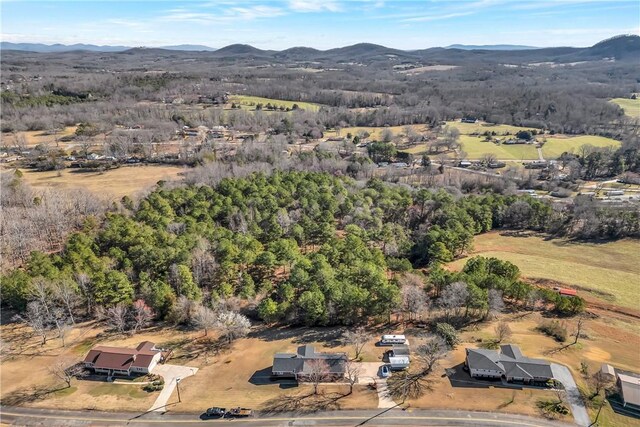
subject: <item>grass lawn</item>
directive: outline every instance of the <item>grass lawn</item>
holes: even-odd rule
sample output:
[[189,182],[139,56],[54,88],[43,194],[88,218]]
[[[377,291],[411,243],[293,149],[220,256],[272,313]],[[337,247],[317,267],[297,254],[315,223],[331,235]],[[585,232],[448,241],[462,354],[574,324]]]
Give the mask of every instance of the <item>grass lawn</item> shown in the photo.
[[[609,294],[611,301],[618,305],[635,308],[640,307],[640,295],[638,291],[638,278],[640,274],[640,254],[638,242],[630,239],[613,242],[599,243],[576,243],[562,239],[546,240],[538,236],[520,237],[501,236],[497,231],[476,236],[474,240],[474,249],[470,256],[480,255],[490,257],[495,257],[512,262],[518,266],[525,277],[550,279],[592,290]],[[454,269],[461,269],[467,258],[455,261],[451,265]]]
[[522,130],[531,130],[536,128],[527,127],[523,127],[501,124],[490,124],[481,122],[471,123],[463,123],[459,121],[449,121],[445,124],[456,128],[464,135],[469,135],[475,133],[481,134],[487,131],[492,132],[496,132],[497,136],[508,134],[514,134]]
[[274,99],[245,95],[234,95],[229,98],[229,104],[234,103],[239,104],[244,109],[255,110],[255,105],[259,103],[263,103],[263,107],[268,103],[278,107],[282,106],[285,108],[292,108],[295,103],[302,109],[309,111],[318,111],[321,106],[320,104],[305,102]]
[[498,145],[492,142],[484,141],[484,137],[478,137],[467,135],[461,135],[460,140],[463,150],[467,153],[467,157],[473,160],[482,158],[486,154],[494,154],[500,160],[527,160],[538,159],[537,150],[533,144],[529,145],[522,144],[512,145]]
[[118,199],[125,195],[131,195],[155,185],[158,181],[176,179],[183,168],[174,166],[125,166],[103,172],[81,172],[71,169],[62,170],[59,177],[57,171],[40,172],[29,170],[23,170],[25,180],[34,187],[61,188],[85,188],[99,195],[114,199]]
[[[56,139],[74,134],[76,130],[77,126],[70,126],[60,130],[57,134],[53,135],[53,134],[48,135],[43,131],[22,131],[15,134],[9,133],[3,133],[2,135],[3,145],[13,146],[17,137],[23,137],[27,147],[34,147],[40,144],[44,144],[55,149],[56,145]],[[61,142],[59,144],[62,148],[66,147],[67,143]]]
[[614,103],[620,106],[624,111],[626,115],[635,118],[640,118],[640,99],[614,98],[610,102]]
[[608,138],[599,136],[587,135],[582,136],[568,137],[546,137],[547,142],[544,145],[542,149],[544,157],[551,159],[559,157],[564,152],[570,152],[577,153],[579,148],[584,145],[591,145],[597,147],[612,147],[616,148],[620,146],[621,142]]

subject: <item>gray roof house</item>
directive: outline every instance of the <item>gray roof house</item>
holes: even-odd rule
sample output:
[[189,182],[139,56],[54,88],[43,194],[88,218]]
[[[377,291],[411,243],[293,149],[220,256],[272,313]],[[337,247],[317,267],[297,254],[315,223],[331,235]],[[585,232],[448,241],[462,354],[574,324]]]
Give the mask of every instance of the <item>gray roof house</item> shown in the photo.
[[465,364],[469,371],[472,377],[483,378],[503,379],[507,381],[514,381],[526,383],[541,383],[553,379],[553,375],[550,364],[546,360],[530,358],[523,356],[519,348],[514,345],[501,345],[500,351],[483,349],[466,349],[466,357]]
[[347,357],[346,353],[326,353],[316,352],[312,345],[305,345],[297,348],[296,354],[290,353],[276,353],[273,360],[272,375],[282,377],[292,377],[302,380],[311,373],[313,365],[313,361],[321,360],[325,361],[328,367],[328,376],[332,379],[339,379],[344,376],[346,368]]

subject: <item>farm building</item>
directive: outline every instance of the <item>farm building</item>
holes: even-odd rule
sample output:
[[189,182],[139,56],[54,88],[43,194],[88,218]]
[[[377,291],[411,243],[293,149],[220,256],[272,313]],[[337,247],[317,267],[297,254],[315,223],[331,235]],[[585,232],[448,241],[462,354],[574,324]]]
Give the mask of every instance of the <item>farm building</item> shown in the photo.
[[630,405],[634,407],[640,408],[640,379],[636,376],[629,375],[618,373],[617,378],[617,384],[619,388],[621,396],[625,406]]
[[560,296],[567,297],[573,297],[577,296],[577,291],[573,289],[565,288],[554,288]]
[[119,347],[97,346],[91,349],[83,361],[85,367],[91,369],[95,372],[110,375],[115,375],[130,376],[134,374],[148,374],[161,360],[162,354],[161,350],[157,349],[154,343],[146,341],[141,343],[134,349]]
[[346,368],[347,357],[346,353],[324,353],[316,352],[312,345],[305,345],[297,348],[297,353],[276,353],[273,360],[272,375],[280,377],[292,377],[298,380],[304,381],[313,371],[318,361],[326,362],[327,376],[334,380],[343,378],[345,374]]
[[481,349],[466,349],[466,356],[465,365],[469,370],[471,376],[476,378],[499,379],[505,380],[509,382],[519,382],[527,384],[538,383],[545,383],[554,377],[551,368],[550,363],[544,360],[524,357],[518,347],[514,345],[502,345],[500,351]]

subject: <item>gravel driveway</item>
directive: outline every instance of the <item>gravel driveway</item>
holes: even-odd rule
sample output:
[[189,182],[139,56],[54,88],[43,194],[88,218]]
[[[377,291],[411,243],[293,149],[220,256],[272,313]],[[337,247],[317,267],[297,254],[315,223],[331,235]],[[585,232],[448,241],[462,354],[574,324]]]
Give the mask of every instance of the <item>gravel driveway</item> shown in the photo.
[[565,388],[568,402],[570,403],[575,423],[580,426],[587,427],[591,424],[589,416],[579,391],[570,370],[565,366],[552,363],[551,368],[555,379],[562,383]]

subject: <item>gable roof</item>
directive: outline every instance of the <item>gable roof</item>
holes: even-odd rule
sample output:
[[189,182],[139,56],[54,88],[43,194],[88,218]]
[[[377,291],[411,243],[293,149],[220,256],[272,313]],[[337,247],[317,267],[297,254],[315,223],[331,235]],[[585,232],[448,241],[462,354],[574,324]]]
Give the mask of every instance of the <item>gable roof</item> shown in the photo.
[[94,368],[103,369],[107,369],[128,370],[132,367],[149,367],[155,355],[161,351],[155,349],[154,343],[146,341],[141,343],[134,349],[121,347],[101,346],[97,346],[91,349],[83,361],[86,363],[92,363]]
[[297,348],[296,354],[290,353],[275,353],[272,370],[274,372],[309,373],[314,365],[310,362],[317,360],[323,360],[327,363],[328,369],[330,373],[341,373],[345,372],[345,365],[347,358],[346,353],[328,353],[316,352],[312,345],[305,345]]
[[467,362],[470,369],[477,369],[492,370],[502,372],[505,376],[531,379],[538,378],[553,378],[553,373],[549,362],[547,360],[524,357],[518,346],[512,345],[503,345],[500,352],[492,350],[480,349],[467,349]]

